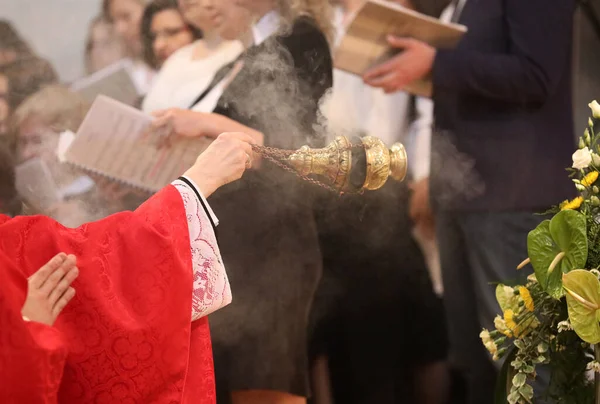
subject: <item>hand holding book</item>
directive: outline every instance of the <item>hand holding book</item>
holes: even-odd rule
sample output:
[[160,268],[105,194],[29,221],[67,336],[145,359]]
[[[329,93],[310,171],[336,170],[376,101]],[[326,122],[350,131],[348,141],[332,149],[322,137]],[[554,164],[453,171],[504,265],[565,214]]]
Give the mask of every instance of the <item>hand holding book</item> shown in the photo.
[[[380,0],[367,0],[350,22],[343,38],[335,53],[334,59],[335,67],[344,71],[361,76],[368,72],[366,78],[368,83],[381,88],[389,92],[403,90],[419,96],[431,97],[432,84],[428,77],[430,66],[429,60],[435,55],[434,49],[446,49],[455,47],[467,30],[466,26],[450,23],[445,23],[435,18],[427,16],[397,4]],[[378,66],[382,69],[369,70]],[[390,35],[395,38],[390,40]],[[379,79],[371,83],[375,78]]]
[[435,48],[421,41],[410,38],[400,38],[393,36],[388,36],[388,41],[391,46],[402,51],[390,59],[368,70],[363,77],[366,83],[374,87],[382,88],[387,93],[391,93],[404,90],[406,86],[419,80],[423,80],[429,76],[435,59],[436,52]]

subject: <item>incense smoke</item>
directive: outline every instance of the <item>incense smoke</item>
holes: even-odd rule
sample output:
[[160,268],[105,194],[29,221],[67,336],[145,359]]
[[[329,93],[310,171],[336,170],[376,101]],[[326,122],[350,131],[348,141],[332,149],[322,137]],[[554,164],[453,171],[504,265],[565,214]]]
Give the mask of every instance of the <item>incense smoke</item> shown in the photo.
[[435,182],[437,186],[434,189],[434,197],[437,204],[442,207],[450,207],[467,202],[483,194],[485,190],[485,184],[475,167],[475,160],[470,156],[459,151],[455,144],[455,135],[448,131],[434,133],[435,138],[432,143],[431,156],[431,170],[435,175]]
[[[324,87],[327,77],[319,78],[317,82],[310,82],[298,77],[296,63],[290,53],[277,41],[267,41],[256,48],[250,49],[241,73],[228,87],[223,96],[224,104],[233,107],[243,122],[265,133],[268,145],[286,149],[294,149],[308,143],[315,144],[316,137],[322,135],[322,131],[314,126],[315,118],[318,114],[318,106],[315,101],[315,87]],[[317,70],[324,61],[315,53],[305,55],[310,70]]]

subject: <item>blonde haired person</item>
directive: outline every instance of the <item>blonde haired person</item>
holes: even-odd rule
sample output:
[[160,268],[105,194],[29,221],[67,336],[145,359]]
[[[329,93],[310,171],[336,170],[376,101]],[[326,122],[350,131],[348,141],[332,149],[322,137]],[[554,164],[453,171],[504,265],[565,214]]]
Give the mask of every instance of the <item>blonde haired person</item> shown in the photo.
[[10,124],[10,135],[16,146],[16,159],[21,165],[21,173],[18,177],[18,186],[26,203],[27,208],[26,213],[45,213],[67,227],[75,227],[87,221],[96,220],[116,212],[135,209],[149,196],[97,177],[92,178],[63,162],[64,153],[84,119],[90,107],[89,103],[79,95],[60,85],[52,85],[41,90],[24,101],[12,116]]
[[60,151],[65,148],[83,120],[89,108],[88,102],[62,85],[51,85],[39,91],[28,98],[15,110],[10,123],[10,135],[16,146],[16,159],[22,169],[18,170],[17,185],[26,206],[25,213],[45,213],[68,227],[75,227],[87,221],[97,219],[95,216],[88,217],[87,213],[91,210],[86,208],[80,198],[84,195],[89,195],[94,189],[94,182],[80,171],[61,162],[59,158]]
[[[332,42],[335,34],[335,28],[332,22],[333,18],[333,10],[328,1],[318,0],[276,0],[277,8],[281,14],[284,22],[291,26],[299,17],[308,16],[314,20],[316,24],[326,37]],[[253,3],[258,7],[261,1],[244,0],[249,3]]]
[[[308,316],[323,269],[315,213],[317,188],[304,184],[268,161],[263,161],[238,184],[223,188],[212,196],[211,204],[220,217],[227,218],[219,229],[221,250],[229,271],[232,288],[237,292],[235,302],[227,309],[214,315],[211,319],[218,391],[222,394],[218,402],[274,404],[304,403],[309,395],[307,346]],[[214,7],[220,36],[228,40],[243,40],[246,50],[239,60],[219,71],[208,88],[196,101],[194,111],[173,109],[157,113],[156,126],[169,124],[179,135],[214,137],[222,130],[243,130],[268,146],[295,148],[307,143],[325,144],[316,127],[320,100],[332,84],[332,64],[329,41],[331,33],[330,8],[327,1],[206,0]]]

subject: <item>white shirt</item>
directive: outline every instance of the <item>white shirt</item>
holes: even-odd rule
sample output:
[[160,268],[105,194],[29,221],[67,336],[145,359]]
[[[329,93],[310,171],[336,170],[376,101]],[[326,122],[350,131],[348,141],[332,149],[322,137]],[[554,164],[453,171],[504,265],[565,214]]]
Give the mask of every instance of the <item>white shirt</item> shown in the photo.
[[199,95],[203,92],[210,83],[214,75],[220,68],[236,59],[244,49],[240,41],[224,41],[212,54],[200,59],[193,59],[196,42],[180,49],[168,58],[159,73],[152,88],[143,102],[142,109],[146,113],[169,108],[177,108],[188,109]]
[[260,45],[267,39],[271,36],[276,33],[280,26],[281,20],[280,14],[276,10],[272,10],[259,19],[259,21],[253,25],[251,29],[253,40],[254,45]]
[[156,71],[154,70],[145,63],[141,61],[133,61],[131,65],[128,66],[128,70],[134,84],[137,90],[139,95],[144,95],[148,93],[152,87],[156,76]]
[[[403,92],[386,95],[381,89],[377,89],[364,84],[362,77],[334,68],[334,83],[332,91],[323,103],[322,111],[328,120],[328,132],[333,135],[354,133],[358,130],[381,139],[389,146],[395,142],[402,141],[408,125],[407,116],[409,96]],[[345,33],[345,27],[343,21],[343,12],[341,8],[335,9],[336,43],[338,43]]]
[[[430,172],[431,146],[431,138],[433,123],[433,103],[431,99],[420,97],[416,97],[416,106],[417,118],[411,125],[409,131],[409,138],[407,142],[407,151],[409,159],[409,166],[412,176],[415,181],[428,177]],[[449,23],[454,13],[454,5],[452,2],[442,13],[440,20]],[[459,0],[458,6],[461,11],[467,0]]]
[[[451,3],[444,12],[440,18],[442,21],[449,22],[452,18],[455,9],[452,3]],[[458,0],[456,4],[457,13],[456,18],[457,21],[460,16],[462,12],[467,1],[468,0]]]

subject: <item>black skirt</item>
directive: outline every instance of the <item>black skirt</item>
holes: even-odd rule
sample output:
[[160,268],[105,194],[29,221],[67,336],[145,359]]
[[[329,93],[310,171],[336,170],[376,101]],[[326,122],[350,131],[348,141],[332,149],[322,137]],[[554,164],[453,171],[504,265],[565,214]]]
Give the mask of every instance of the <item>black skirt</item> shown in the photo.
[[[322,260],[314,211],[316,190],[289,173],[265,160],[261,167],[245,174],[242,180],[219,189],[209,200],[221,223],[218,228],[220,248],[232,288],[233,303],[210,317],[218,391],[223,392],[252,389],[281,391],[301,396],[309,395],[307,345],[308,316],[321,275]],[[307,143],[318,143],[313,126],[317,121],[318,102],[332,83],[332,65],[328,43],[313,21],[307,18],[299,18],[289,32],[269,38],[261,45],[251,48],[242,57],[245,65],[225,91],[214,111],[265,133],[265,145],[295,149]]]

